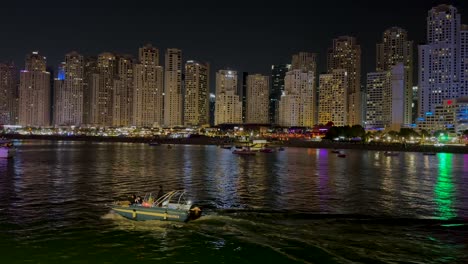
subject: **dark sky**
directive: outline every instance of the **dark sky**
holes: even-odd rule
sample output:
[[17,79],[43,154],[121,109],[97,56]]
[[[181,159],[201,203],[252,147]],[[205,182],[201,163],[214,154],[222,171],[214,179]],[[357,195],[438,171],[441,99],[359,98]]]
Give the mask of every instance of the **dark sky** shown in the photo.
[[326,52],[334,37],[345,35],[355,36],[361,45],[363,74],[375,69],[375,45],[381,38],[382,32],[388,27],[399,26],[408,30],[410,38],[417,43],[425,43],[427,10],[440,3],[450,3],[457,7],[462,16],[462,23],[468,23],[468,1],[397,0],[393,1],[304,1],[289,0],[285,1],[174,1],[124,1],[120,0],[110,1],[25,1],[2,2],[0,31],[0,61],[13,60],[20,68],[24,67],[25,54],[35,50],[47,57],[48,63],[55,68],[67,52],[75,50],[85,55],[96,55],[101,52],[107,51],[137,55],[138,48],[148,42],[159,48],[162,55],[167,47],[182,48],[184,61],[191,59],[211,62],[212,72],[227,67],[240,71],[269,74],[271,64],[289,63],[292,54],[301,51],[311,51],[319,54],[319,72],[325,72]]

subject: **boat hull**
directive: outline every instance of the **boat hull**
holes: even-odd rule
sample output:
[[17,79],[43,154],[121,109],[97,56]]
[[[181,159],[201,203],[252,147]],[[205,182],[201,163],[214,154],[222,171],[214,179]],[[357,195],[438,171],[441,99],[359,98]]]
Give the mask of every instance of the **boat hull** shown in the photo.
[[4,147],[0,147],[0,158],[10,158],[14,157],[14,156],[16,152],[15,148]]
[[147,207],[130,205],[128,206],[117,206],[112,206],[112,210],[118,214],[126,218],[137,221],[158,220],[165,221],[169,221],[186,222],[190,220],[191,216],[190,212],[186,211],[179,210],[167,208],[153,207]]

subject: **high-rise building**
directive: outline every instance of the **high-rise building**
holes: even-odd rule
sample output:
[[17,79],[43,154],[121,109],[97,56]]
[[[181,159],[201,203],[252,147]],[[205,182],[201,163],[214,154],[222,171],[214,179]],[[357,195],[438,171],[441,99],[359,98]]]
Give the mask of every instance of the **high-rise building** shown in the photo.
[[[347,101],[347,107],[346,111],[348,115],[345,125],[363,125],[361,91],[361,49],[354,37],[346,36],[342,36],[333,40],[333,46],[328,50],[327,63],[328,73],[333,74],[333,70],[340,69],[344,69],[347,74],[347,87],[346,89],[348,98]],[[327,76],[324,80],[328,78]]]
[[162,127],[163,125],[163,67],[159,65],[159,49],[156,48],[149,44],[139,49],[139,63],[135,65],[134,76],[134,82],[133,125],[141,127]]
[[269,124],[269,118],[267,110],[269,105],[269,76],[265,76],[258,74],[253,75],[248,75],[247,79],[246,92],[246,118],[245,123]]
[[117,66],[115,54],[105,52],[99,55],[97,61],[97,73],[92,74],[89,86],[91,92],[90,101],[90,123],[95,126],[100,126],[104,127],[108,126],[112,126],[113,118],[113,98],[114,80],[116,76]]
[[347,119],[349,115],[347,114],[349,95],[347,89],[349,89],[348,80],[348,72],[344,69],[336,69],[331,71],[331,73],[325,74],[321,74],[319,78],[319,112],[318,110],[320,124],[326,124],[331,121],[336,126],[344,126],[349,124]]
[[242,75],[242,86],[239,87],[240,89],[238,93],[241,99],[242,103],[242,123],[244,123],[246,122],[247,110],[247,82],[249,74],[248,72],[243,72]]
[[216,90],[215,113],[215,125],[224,124],[240,124],[242,121],[242,103],[239,96],[238,91],[238,77],[236,71],[228,70],[219,70],[216,74]]
[[33,53],[26,56],[26,68],[20,72],[19,103],[19,124],[23,126],[30,126],[37,127],[50,126],[50,107],[51,103],[50,92],[50,73],[46,71],[46,58],[42,56],[37,52],[31,52]]
[[450,99],[454,99],[468,95],[468,89],[464,89],[461,70],[462,61],[467,57],[462,58],[460,46],[461,34],[461,20],[460,15],[455,7],[443,4],[433,8],[428,12],[427,21],[427,44],[419,46],[419,100],[419,116],[423,118],[433,114],[436,106],[442,104],[443,100]]
[[291,68],[293,70],[298,70],[310,71],[316,74],[317,62],[317,57],[315,53],[305,52],[299,52],[298,54],[294,54],[292,57],[292,61]]
[[366,129],[388,129],[398,131],[403,126],[406,115],[405,103],[406,97],[406,69],[403,63],[396,64],[391,70],[368,73],[367,78],[367,94]]
[[76,52],[72,52],[65,55],[65,61],[59,69],[57,78],[54,83],[54,95],[55,99],[54,108],[54,124],[61,126],[80,126],[83,122],[83,107],[84,105],[83,100],[84,92],[83,88],[84,84],[84,57]]
[[83,93],[83,123],[88,125],[91,124],[91,120],[90,120],[92,108],[91,101],[92,96],[93,78],[97,72],[97,57],[84,57],[84,70]]
[[402,125],[408,125],[413,123],[412,112],[412,98],[413,76],[413,42],[408,40],[408,35],[406,30],[398,27],[393,27],[386,30],[383,34],[382,43],[377,44],[377,71],[391,71],[394,66],[402,62],[404,66],[405,91],[404,98],[404,120]]
[[292,70],[286,73],[285,80],[285,89],[279,103],[279,125],[287,127],[296,126],[312,127],[315,123],[315,102],[314,75],[312,71],[307,71],[300,69]]
[[8,63],[0,63],[0,124],[11,124],[9,125],[17,124],[18,114],[18,83],[17,72],[16,68],[14,64]]
[[185,65],[185,88],[184,121],[184,126],[205,126],[209,125],[209,79],[210,69],[209,64],[205,64],[190,60]]
[[131,125],[132,116],[133,108],[133,89],[134,85],[133,78],[133,58],[129,55],[119,55],[116,59],[117,69],[116,76],[113,82],[113,108],[112,106],[113,113],[112,117],[113,117],[112,125],[116,127],[122,126],[126,127]]
[[172,127],[182,125],[183,109],[182,77],[182,52],[180,49],[171,48],[167,49],[165,54],[164,97],[164,127]]
[[461,96],[468,96],[468,25],[461,25],[460,36],[460,43],[461,65],[460,73],[461,86]]
[[269,95],[269,124],[279,124],[279,102],[282,95],[284,91],[284,81],[286,74],[291,68],[291,64],[281,64],[277,65],[272,65],[271,72],[271,76],[272,80]]

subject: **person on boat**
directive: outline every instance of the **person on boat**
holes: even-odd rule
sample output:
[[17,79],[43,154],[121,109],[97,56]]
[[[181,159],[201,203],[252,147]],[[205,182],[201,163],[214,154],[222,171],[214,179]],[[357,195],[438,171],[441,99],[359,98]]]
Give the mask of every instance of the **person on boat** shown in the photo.
[[159,185],[159,189],[158,193],[157,198],[158,199],[164,195],[163,186],[161,185]]
[[142,204],[142,200],[141,196],[138,196],[135,200],[135,204]]
[[131,205],[134,204],[135,204],[136,200],[136,195],[134,194],[133,193],[129,199],[129,201]]

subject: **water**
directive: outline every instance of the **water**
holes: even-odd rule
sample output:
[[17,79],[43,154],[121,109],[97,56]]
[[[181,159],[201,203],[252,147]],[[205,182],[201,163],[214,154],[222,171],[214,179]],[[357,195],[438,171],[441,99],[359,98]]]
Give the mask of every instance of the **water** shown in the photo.
[[[452,154],[438,154],[434,156],[424,156],[420,153],[402,153],[397,157],[385,157],[381,151],[345,150],[348,155],[344,160],[324,149],[301,149],[289,148],[284,151],[271,154],[260,153],[252,157],[238,157],[227,150],[211,146],[175,146],[168,150],[164,146],[152,147],[143,144],[33,141],[19,143],[16,157],[11,160],[0,160],[0,250],[2,263],[30,262],[35,263],[153,263],[157,262],[174,263],[468,263],[468,155]],[[193,201],[203,206],[205,216],[187,224],[155,221],[137,222],[125,219],[111,212],[105,205],[133,193],[143,194],[149,191],[156,191],[161,183],[166,191],[185,188]]]

